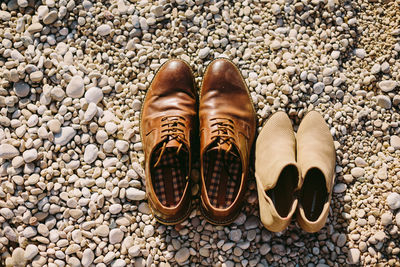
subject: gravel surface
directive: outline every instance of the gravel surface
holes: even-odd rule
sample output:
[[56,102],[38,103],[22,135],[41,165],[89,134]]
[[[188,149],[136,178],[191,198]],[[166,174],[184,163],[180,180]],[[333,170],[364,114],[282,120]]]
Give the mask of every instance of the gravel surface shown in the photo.
[[[342,266],[346,264],[367,265],[400,265],[400,244],[400,113],[400,1],[372,0],[276,0],[212,1],[198,0],[113,0],[109,1],[47,0],[9,0],[0,4],[0,266],[172,266],[177,265],[234,266]],[[157,224],[146,203],[142,151],[139,132],[139,114],[145,92],[159,66],[169,58],[181,58],[191,63],[198,86],[206,66],[215,57],[229,57],[239,66],[250,88],[260,125],[276,110],[286,110],[297,127],[307,110],[316,109],[322,113],[330,127],[337,151],[337,177],[329,218],[325,227],[317,234],[306,234],[294,222],[282,233],[269,233],[259,222],[255,181],[251,179],[246,207],[232,226],[211,226],[194,210],[187,221],[174,227]],[[192,174],[194,180],[199,181],[198,163]],[[194,196],[200,190],[197,184],[193,189]]]

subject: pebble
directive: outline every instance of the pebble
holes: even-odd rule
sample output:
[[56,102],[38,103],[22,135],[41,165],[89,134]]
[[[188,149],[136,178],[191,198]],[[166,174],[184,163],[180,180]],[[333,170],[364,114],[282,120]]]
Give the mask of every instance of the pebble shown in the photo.
[[359,264],[360,256],[361,253],[360,253],[359,249],[355,248],[351,248],[349,251],[348,256],[348,263],[351,264]]
[[363,168],[359,167],[356,167],[352,169],[351,172],[351,173],[354,178],[358,178],[364,176],[365,174],[365,170]]
[[395,210],[400,208],[400,194],[393,192],[389,194],[386,199],[386,202],[390,209]]
[[154,227],[151,225],[146,225],[144,228],[143,233],[145,238],[146,238],[150,237],[154,235]]
[[190,255],[189,249],[185,247],[182,248],[176,252],[175,256],[175,260],[178,264],[182,264],[188,260]]
[[122,211],[122,207],[121,204],[112,204],[109,209],[110,213],[113,214],[117,214],[121,212]]
[[120,243],[122,241],[124,234],[120,229],[116,228],[117,229],[112,229],[109,233],[109,242],[112,244]]
[[82,266],[87,267],[91,265],[95,257],[95,256],[92,250],[88,248],[83,251],[82,260]]
[[11,159],[19,155],[19,151],[13,146],[9,144],[1,144],[0,147],[0,158],[7,159]]
[[15,93],[18,97],[24,97],[28,96],[28,95],[30,91],[30,87],[27,83],[23,82],[18,82],[14,84],[13,89]]
[[128,188],[126,191],[126,197],[130,200],[139,201],[145,199],[146,193],[144,191],[134,188]]
[[378,83],[378,87],[384,92],[389,92],[393,91],[396,87],[397,86],[397,82],[392,80],[384,80],[386,81],[382,81]]
[[101,36],[105,36],[110,34],[111,32],[111,26],[110,26],[107,24],[103,24],[101,25],[97,28],[98,35],[99,34]]
[[97,87],[92,87],[88,89],[85,94],[85,98],[88,103],[93,103],[98,104],[103,98],[103,93],[101,89]]
[[379,95],[376,97],[378,106],[379,106],[386,109],[390,109],[392,106],[391,100],[390,97],[389,97],[385,95]]
[[358,49],[355,49],[354,54],[355,52],[356,57],[363,59],[365,58],[366,54],[366,53],[365,49],[360,48],[356,48]]
[[69,126],[65,127],[61,127],[60,132],[56,133],[54,136],[54,143],[63,146],[67,144],[73,139],[76,134],[76,130],[73,128]]
[[100,225],[94,232],[94,234],[102,237],[106,237],[108,236],[110,231],[109,226],[105,225]]
[[129,143],[127,141],[121,140],[117,140],[115,144],[115,146],[120,152],[125,153],[129,150]]
[[336,184],[334,187],[333,191],[338,194],[343,193],[347,190],[347,185],[343,183],[338,183],[340,184]]
[[395,135],[394,135],[390,137],[390,142],[391,148],[392,146],[395,150],[399,150],[400,148],[400,137]]
[[38,247],[34,244],[30,244],[26,246],[24,254],[24,258],[29,261],[33,259],[39,252],[39,251]]
[[86,146],[84,156],[84,161],[89,164],[93,163],[97,158],[98,154],[99,151],[97,146],[93,144],[90,144]]
[[88,122],[92,120],[94,118],[98,111],[97,105],[95,103],[91,102],[92,103],[89,103],[88,107],[84,115],[84,120]]
[[37,150],[33,148],[34,149],[27,150],[23,152],[23,158],[26,163],[29,163],[34,161],[38,158],[38,154]]
[[382,214],[381,218],[381,222],[383,226],[387,226],[391,224],[392,222],[392,213],[388,212],[387,212],[383,214]]
[[230,231],[229,235],[229,239],[233,241],[233,242],[237,242],[240,241],[241,237],[242,237],[242,233],[240,229],[237,229]]
[[66,95],[72,98],[79,98],[83,96],[84,92],[84,82],[81,76],[76,76],[72,77],[66,89]]
[[205,48],[200,49],[198,55],[200,59],[204,59],[205,58],[209,55],[210,51],[210,48],[209,47],[205,47]]

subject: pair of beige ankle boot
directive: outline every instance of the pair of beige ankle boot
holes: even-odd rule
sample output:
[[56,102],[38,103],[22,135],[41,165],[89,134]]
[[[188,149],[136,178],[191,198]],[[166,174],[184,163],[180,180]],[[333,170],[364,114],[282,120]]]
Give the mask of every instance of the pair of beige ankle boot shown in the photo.
[[268,230],[278,232],[284,230],[289,224],[293,215],[297,211],[296,219],[301,228],[308,232],[317,232],[324,226],[329,212],[329,205],[331,198],[335,175],[335,163],[336,155],[332,137],[324,119],[317,111],[310,111],[303,119],[295,136],[290,119],[284,112],[277,112],[268,120],[259,135],[256,144],[256,152],[255,173],[258,191],[261,221]]

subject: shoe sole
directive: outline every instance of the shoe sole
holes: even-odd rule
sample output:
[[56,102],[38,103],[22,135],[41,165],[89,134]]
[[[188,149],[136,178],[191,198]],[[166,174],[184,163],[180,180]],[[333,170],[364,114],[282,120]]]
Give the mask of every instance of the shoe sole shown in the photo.
[[[192,210],[192,201],[190,201],[189,207],[187,212],[185,213],[184,217],[177,219],[179,220],[170,221],[162,219],[155,214],[154,211],[155,210],[151,204],[150,201],[147,201],[150,208],[152,214],[155,219],[159,222],[166,225],[175,225],[180,223],[184,221],[190,214]],[[150,86],[146,91],[145,94],[142,104],[139,117],[139,129],[141,140],[141,141],[145,140],[143,138],[142,126],[141,128],[142,121],[142,117],[144,105],[145,102],[149,91],[154,79],[163,66],[167,63],[173,59],[171,59],[166,61],[159,67],[151,81]],[[193,71],[189,64],[184,60],[180,59],[175,59],[182,62],[188,66],[192,75],[194,88],[195,88],[195,84],[194,75]],[[197,103],[198,99],[197,94],[195,89]]]
[[[250,93],[251,93],[245,81],[241,72],[235,63],[230,60],[231,59],[223,58],[216,58],[209,63],[206,68],[203,75],[206,73],[209,67],[214,61],[219,60],[224,60],[230,63],[236,68],[239,73],[242,80],[246,88],[247,93],[251,103],[252,103],[253,112],[255,116],[256,128],[257,130],[257,115],[252,98]],[[232,218],[228,220],[224,221],[216,221],[210,218],[205,211],[203,206],[202,205],[202,200],[201,198],[200,209],[202,215],[205,219],[207,221],[215,225],[224,226],[231,224],[239,215],[243,207],[243,203],[239,204],[242,206]],[[202,80],[200,89],[199,98],[199,104],[200,106],[200,101],[202,94],[203,80]],[[253,148],[255,144],[254,139],[251,150]],[[240,201],[244,203],[244,200]],[[255,135],[257,134],[256,132]]]

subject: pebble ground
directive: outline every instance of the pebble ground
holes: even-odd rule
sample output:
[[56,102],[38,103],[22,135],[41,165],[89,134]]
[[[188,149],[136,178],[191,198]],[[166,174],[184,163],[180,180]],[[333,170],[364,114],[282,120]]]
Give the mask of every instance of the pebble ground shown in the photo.
[[[110,1],[46,0],[12,0],[0,2],[0,266],[111,266],[115,267],[132,266],[342,266],[351,264],[370,266],[400,266],[400,243],[400,113],[400,1],[374,0],[267,0],[220,1],[190,0],[114,0]],[[228,57],[239,66],[250,88],[257,112],[260,126],[274,111],[283,110],[289,114],[296,128],[306,112],[314,108],[323,114],[334,138],[337,151],[336,181],[329,219],[325,227],[316,234],[306,234],[293,222],[285,232],[272,233],[263,228],[258,218],[258,206],[254,178],[250,183],[246,207],[234,223],[226,227],[209,225],[194,209],[189,219],[180,225],[167,227],[156,223],[146,202],[144,179],[142,146],[139,133],[139,115],[145,91],[159,66],[169,58],[181,58],[191,63],[199,86],[206,65],[215,57]],[[200,180],[197,168],[191,176],[196,181]],[[198,185],[193,188],[193,194],[198,193]]]

